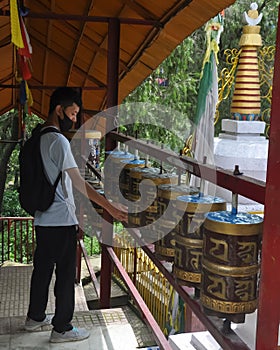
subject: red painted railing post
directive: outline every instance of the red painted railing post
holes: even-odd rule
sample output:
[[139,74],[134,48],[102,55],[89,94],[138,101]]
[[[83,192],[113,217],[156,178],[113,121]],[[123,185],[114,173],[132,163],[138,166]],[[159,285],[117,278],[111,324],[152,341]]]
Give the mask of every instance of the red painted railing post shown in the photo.
[[256,345],[256,350],[272,350],[277,349],[278,341],[278,333],[280,318],[280,300],[279,296],[280,276],[279,270],[280,268],[280,222],[279,218],[280,198],[279,176],[280,172],[280,155],[279,151],[280,147],[280,50],[280,10],[279,12],[277,37],[276,46],[276,51],[274,71],[272,103],[271,110],[268,161],[266,187],[264,225],[263,231],[262,248],[260,289],[257,326]]
[[[120,22],[118,18],[110,18],[108,25],[108,44],[107,67],[107,108],[113,107],[117,108],[118,104],[118,95],[119,73],[119,56],[120,34]],[[102,251],[101,255],[100,296],[100,303],[101,307],[106,308],[110,307],[111,280],[112,270],[112,263],[103,244],[101,244]],[[103,215],[104,221],[102,228],[102,241],[109,245],[111,244],[113,237],[113,219],[105,210]],[[114,128],[114,122],[113,118],[107,118],[106,123],[106,128],[105,151],[110,151],[114,149],[117,143],[107,134]]]

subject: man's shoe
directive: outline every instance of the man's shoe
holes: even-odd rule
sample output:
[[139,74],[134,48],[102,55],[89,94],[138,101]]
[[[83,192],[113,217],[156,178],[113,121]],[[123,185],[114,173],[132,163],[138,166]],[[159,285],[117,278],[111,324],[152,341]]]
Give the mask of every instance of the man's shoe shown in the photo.
[[73,329],[69,331],[66,331],[62,333],[59,333],[54,330],[52,330],[50,338],[50,342],[53,343],[72,342],[76,341],[80,341],[88,338],[90,334],[89,331],[83,328],[79,328],[73,327]]
[[32,318],[27,317],[24,326],[25,330],[30,331],[34,331],[38,329],[43,326],[52,324],[51,323],[52,317],[51,315],[46,315],[45,319],[43,321],[39,322],[31,319]]

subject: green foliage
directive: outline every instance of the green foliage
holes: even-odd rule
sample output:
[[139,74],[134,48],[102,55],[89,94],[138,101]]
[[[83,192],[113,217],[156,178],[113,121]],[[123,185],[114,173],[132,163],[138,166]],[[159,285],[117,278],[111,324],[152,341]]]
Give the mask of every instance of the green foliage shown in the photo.
[[[125,128],[126,132],[131,135],[137,135],[139,138],[151,140],[155,142],[164,140],[165,145],[178,152],[181,146],[182,140],[172,133],[172,130],[182,130],[182,132],[189,129],[189,118],[191,121],[194,110],[194,101],[193,97],[196,91],[199,78],[199,73],[189,71],[187,66],[193,62],[191,55],[194,45],[194,40],[191,38],[186,38],[173,52],[137,89],[127,97],[124,103],[127,106],[132,103],[137,102],[147,103],[162,107],[162,113],[151,109],[142,111],[147,114],[144,118],[150,120],[150,126],[146,123],[142,124],[141,111],[135,114],[136,118],[136,123]],[[165,111],[171,111],[167,116]],[[182,118],[177,118],[179,114]]]
[[94,235],[94,237],[90,237],[85,235],[84,238],[84,242],[86,250],[89,255],[93,255],[100,254],[101,252],[100,244],[98,240]]
[[26,219],[25,221],[21,221],[9,219],[10,220],[4,219],[6,220],[1,221],[1,229],[2,233],[0,237],[0,243],[1,247],[0,254],[0,263],[6,260],[15,261],[13,262],[29,263],[33,260],[33,246],[34,242],[33,235],[33,223],[32,219]]
[[18,193],[17,189],[14,189],[13,186],[7,186],[3,200],[2,212],[2,216],[5,217],[25,217],[29,216],[21,207],[18,200]]
[[[172,110],[179,112],[174,119],[170,116],[173,129],[178,130],[182,130],[187,129],[187,119],[192,121],[195,114],[199,81],[206,46],[205,31],[205,25],[204,25],[183,41],[161,65],[138,87],[125,99],[124,103],[141,102],[147,102],[167,106]],[[239,41],[241,36],[244,23],[242,19],[244,12],[250,9],[251,0],[237,0],[234,4],[225,10],[224,30],[221,36],[220,45],[220,50],[218,55],[219,63],[218,70],[220,71],[227,66],[224,53],[225,49],[239,48]],[[153,140],[160,143],[164,142],[165,145],[177,151],[183,146],[176,136],[168,133],[164,120],[161,129],[146,125],[141,125],[139,117],[139,123],[122,129],[129,134],[135,136],[137,131],[139,137]],[[276,0],[265,0],[262,2],[258,1],[259,12],[263,13],[263,18],[260,24],[263,41],[263,45],[268,46],[275,45],[277,20],[279,2]],[[230,114],[230,106],[231,100],[230,98],[222,102],[219,109],[221,118],[227,118]],[[160,79],[169,82],[167,86],[159,85]],[[216,127],[216,136],[220,130],[220,122]]]

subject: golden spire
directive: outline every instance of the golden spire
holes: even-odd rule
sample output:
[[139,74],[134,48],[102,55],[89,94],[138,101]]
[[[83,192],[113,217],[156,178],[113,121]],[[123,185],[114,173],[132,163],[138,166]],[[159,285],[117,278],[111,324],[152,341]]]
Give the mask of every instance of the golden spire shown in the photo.
[[239,44],[241,49],[235,82],[235,87],[234,94],[231,105],[231,118],[238,120],[258,120],[260,116],[260,87],[258,61],[258,48],[262,45],[262,41],[260,33],[260,26],[256,25],[262,20],[262,14],[259,15],[257,9],[258,7],[256,3],[252,3],[249,11],[244,13],[244,17],[247,23],[243,28],[243,32]]

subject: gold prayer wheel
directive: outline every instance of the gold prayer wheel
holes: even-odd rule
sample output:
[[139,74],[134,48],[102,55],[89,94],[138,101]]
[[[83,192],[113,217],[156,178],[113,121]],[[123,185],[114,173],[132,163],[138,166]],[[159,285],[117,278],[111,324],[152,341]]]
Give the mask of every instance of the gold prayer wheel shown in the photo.
[[261,216],[245,213],[241,213],[233,214],[227,211],[208,213],[203,228],[203,243],[202,274],[200,300],[207,314],[229,319],[236,323],[244,322],[246,313],[251,313],[255,311],[257,307],[257,292],[259,269],[259,260],[262,228],[263,224],[263,220]]
[[160,168],[148,167],[145,166],[140,168],[138,167],[130,169],[129,176],[129,191],[126,198],[130,201],[129,206],[128,223],[130,227],[141,227],[141,211],[142,213],[141,204],[141,194],[139,188],[143,178],[143,175],[147,173],[156,174],[160,174]]
[[178,215],[182,218],[177,226],[177,231],[175,237],[175,246],[174,269],[173,271],[179,284],[197,288],[200,289],[201,277],[201,270],[202,250],[203,244],[202,229],[205,218],[205,214],[212,211],[220,211],[226,209],[226,201],[221,198],[208,195],[194,195],[190,196],[181,196],[177,197],[176,204]]
[[176,209],[175,205],[177,197],[183,195],[189,195],[198,194],[199,190],[195,187],[184,185],[172,185],[164,184],[158,186],[158,209],[159,215],[161,219],[156,227],[158,235],[159,240],[155,242],[155,252],[158,258],[168,261],[172,262],[174,260],[175,252],[175,241],[176,227],[178,223],[178,218]]
[[140,215],[140,231],[142,236],[147,243],[153,243],[158,240],[158,234],[156,229],[157,225],[156,222],[160,217],[158,205],[158,186],[164,184],[173,185],[178,183],[178,175],[170,173],[161,173],[157,174],[149,173],[143,173],[143,179],[141,185],[142,186],[141,190],[143,201],[142,207],[143,209]]
[[145,226],[150,224],[155,221],[159,217],[158,196],[158,189],[159,185],[165,184],[169,185],[173,184],[174,185],[178,183],[178,175],[174,174],[166,173],[156,174],[148,173],[144,173],[143,176],[143,194],[145,197],[145,209],[143,213],[142,219],[141,226]]
[[121,160],[130,160],[134,159],[134,155],[130,153],[126,152],[118,151],[112,151],[114,152],[109,152],[104,165],[104,187],[106,198],[118,202],[120,198],[119,179],[119,175],[121,172],[122,167]]
[[130,176],[129,176],[131,169],[136,168],[144,168],[145,166],[145,160],[135,159],[131,159],[133,160],[122,160],[120,163],[122,167],[121,174],[120,172],[119,187],[121,192],[125,199],[129,199],[130,181]]

